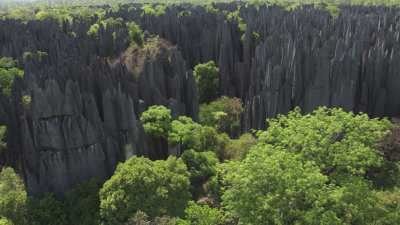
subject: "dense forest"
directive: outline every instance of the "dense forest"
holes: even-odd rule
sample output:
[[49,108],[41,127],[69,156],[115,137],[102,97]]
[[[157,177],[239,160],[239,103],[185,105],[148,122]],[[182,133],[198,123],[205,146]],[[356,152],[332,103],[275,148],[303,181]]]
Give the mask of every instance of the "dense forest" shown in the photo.
[[135,1],[131,0],[34,0],[16,1],[0,1],[0,225],[400,225],[400,0],[326,0],[269,0],[230,1],[168,0]]

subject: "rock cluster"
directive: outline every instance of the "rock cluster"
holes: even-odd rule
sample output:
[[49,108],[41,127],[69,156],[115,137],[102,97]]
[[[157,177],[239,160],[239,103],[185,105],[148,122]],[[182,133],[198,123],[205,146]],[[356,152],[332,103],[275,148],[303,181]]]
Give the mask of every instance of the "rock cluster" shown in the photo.
[[[28,35],[19,40],[9,39],[2,39],[2,51],[4,55],[23,57],[25,74],[23,79],[16,79],[11,100],[1,96],[3,113],[0,117],[8,126],[8,150],[5,156],[7,162],[15,166],[24,176],[30,194],[46,192],[63,193],[78,184],[93,177],[105,180],[112,174],[117,164],[133,155],[146,155],[154,159],[164,158],[168,153],[168,146],[159,146],[160,149],[147,149],[147,141],[152,141],[145,136],[139,117],[142,111],[152,104],[163,104],[171,108],[175,116],[183,114],[195,117],[197,113],[197,95],[194,80],[191,73],[186,71],[185,62],[177,49],[165,41],[157,40],[152,49],[139,50],[143,55],[129,54],[128,51],[118,53],[118,49],[111,48],[107,51],[99,51],[94,40],[95,45],[82,46],[81,40],[71,37],[55,23],[50,32],[35,23],[25,25],[17,24],[16,29],[20,26],[26,26]],[[39,40],[45,40],[50,35],[46,46],[39,41],[32,47],[25,47],[23,43],[36,36],[28,34],[33,29]],[[0,27],[0,38],[8,36],[6,28]],[[129,60],[140,60],[141,66],[128,64]],[[138,66],[138,74],[131,73],[132,66]],[[95,54],[102,55],[111,55],[108,57],[100,57]],[[53,23],[43,23],[42,27]],[[26,49],[31,50],[27,54]],[[156,53],[150,53],[156,49]],[[121,60],[122,55],[125,60]]]
[[168,9],[164,15],[144,17],[139,20],[143,27],[178,45],[191,66],[210,60],[216,61],[220,69],[220,94],[239,97],[245,102],[245,112],[242,122],[242,130],[265,128],[265,119],[287,112],[298,106],[305,112],[309,112],[319,106],[339,107],[357,112],[365,112],[372,116],[394,116],[400,113],[400,101],[398,88],[400,84],[399,69],[399,52],[400,12],[397,8],[380,7],[342,6],[340,16],[335,17],[325,10],[306,6],[290,11],[274,6],[266,7],[242,6],[239,14],[247,26],[246,31],[242,34],[238,27],[238,20],[226,20],[228,12],[238,8],[236,4],[219,6],[219,13],[211,13],[200,7],[184,8],[192,13],[181,17],[176,8]]

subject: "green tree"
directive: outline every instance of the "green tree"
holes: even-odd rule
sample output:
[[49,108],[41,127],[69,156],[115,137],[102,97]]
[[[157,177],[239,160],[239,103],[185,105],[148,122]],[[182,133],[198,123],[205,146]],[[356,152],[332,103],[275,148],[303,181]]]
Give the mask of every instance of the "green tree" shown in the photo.
[[175,218],[171,218],[167,216],[157,217],[152,220],[150,220],[147,214],[141,211],[137,211],[133,217],[128,220],[128,222],[123,225],[177,225],[176,220]]
[[127,22],[127,27],[131,43],[131,44],[135,44],[141,46],[143,46],[144,39],[144,35],[142,30],[139,25],[138,25],[134,22],[129,22],[128,24]]
[[207,104],[201,104],[199,115],[200,123],[208,126],[212,126],[222,132],[226,132],[232,135],[238,134],[240,128],[240,124],[241,116],[244,110],[242,105],[242,101],[238,98],[232,98],[224,96],[220,98]]
[[13,84],[15,77],[23,77],[24,73],[24,71],[18,68],[17,69],[16,61],[11,58],[3,57],[4,58],[0,58],[0,84],[2,91],[6,96],[10,96]]
[[64,204],[68,215],[68,220],[69,224],[75,224],[86,225],[99,224],[100,219],[99,210],[100,202],[98,194],[100,189],[100,182],[96,179],[92,179],[88,181],[83,183],[76,188],[70,191],[65,194]]
[[382,168],[384,159],[378,151],[379,143],[390,131],[391,125],[387,120],[369,119],[367,115],[348,113],[338,109],[321,108],[312,113],[302,116],[298,110],[269,121],[269,127],[267,131],[259,132],[259,138],[257,144],[252,148],[243,161],[233,162],[226,164],[213,181],[217,195],[223,190],[222,197],[222,203],[229,211],[235,217],[245,224],[305,224],[312,225],[327,224],[331,225],[348,224],[381,224],[377,221],[389,221],[388,217],[395,217],[396,206],[382,206],[373,188],[372,182],[367,175],[371,169]]
[[301,219],[302,215],[309,211],[322,194],[324,188],[328,178],[320,173],[317,167],[308,162],[303,164],[294,154],[288,153],[281,149],[275,149],[264,147],[250,152],[246,158],[241,162],[231,163],[231,170],[225,175],[224,180],[227,184],[226,190],[222,197],[224,206],[244,224],[252,224],[256,225],[267,224],[293,224]]
[[171,110],[167,108],[164,106],[151,106],[147,111],[143,112],[140,118],[146,133],[147,134],[153,137],[162,138],[167,138],[171,125]]
[[366,114],[355,114],[346,112],[340,109],[329,109],[322,107],[310,114],[302,116],[299,110],[291,111],[288,116],[280,116],[276,119],[272,119],[268,121],[268,130],[260,133],[259,137],[260,143],[272,145],[297,154],[300,159],[314,162],[321,170],[324,174],[329,175],[331,181],[340,182],[351,176],[357,176],[364,177],[369,170],[384,167],[384,159],[378,149],[380,143],[383,138],[390,133],[391,123],[387,120],[369,119]]
[[197,84],[199,95],[199,100],[201,103],[213,101],[217,96],[218,95],[219,81],[219,70],[216,65],[215,62],[211,61],[203,64],[199,64],[194,67],[194,76]]
[[41,196],[32,198],[29,199],[28,206],[28,220],[30,225],[56,224],[59,225],[68,225],[67,216],[66,210],[62,201],[57,199],[52,193],[46,193]]
[[223,220],[223,214],[219,209],[215,208],[210,208],[209,206],[205,205],[201,205],[197,204],[192,201],[190,201],[187,208],[185,210],[185,214],[184,219],[179,220],[178,223],[180,225],[217,225],[222,224]]
[[192,186],[196,187],[202,184],[210,178],[216,174],[216,164],[219,162],[214,152],[197,152],[193,150],[186,150],[181,156],[181,158],[186,165],[190,174],[190,179]]
[[381,191],[377,192],[378,202],[380,208],[385,212],[387,212],[385,217],[381,218],[377,224],[386,225],[390,225],[398,223],[399,220],[400,222],[400,191],[398,188],[390,191]]
[[218,154],[220,159],[223,160],[240,160],[244,159],[247,154],[250,150],[256,143],[256,139],[253,135],[249,133],[246,133],[242,135],[237,139],[233,139],[229,141],[227,145],[223,148],[223,151]]
[[371,184],[362,178],[354,177],[339,186],[335,186],[331,185],[326,188],[323,195],[319,196],[319,200],[314,204],[313,209],[304,214],[303,224],[317,225],[322,224],[333,224],[337,225],[348,224],[374,224],[382,218],[386,218],[386,212],[379,209],[378,200],[374,192],[371,188]]
[[169,133],[168,140],[171,145],[180,145],[183,151],[186,150],[192,149],[196,151],[205,151],[220,152],[224,150],[222,150],[230,140],[226,134],[220,134],[212,127],[207,126],[203,126],[195,122],[190,118],[185,116],[181,116],[176,120],[172,121],[171,128]]
[[24,224],[25,220],[26,211],[27,195],[23,182],[15,172],[12,168],[3,168],[0,173],[0,217],[6,218],[11,222],[15,224]]
[[190,186],[189,175],[186,167],[182,160],[171,157],[164,161],[152,161],[146,158],[138,157],[133,157],[124,163],[118,166],[114,175],[105,183],[100,191],[100,214],[104,223],[108,225],[113,225],[124,224],[133,215],[139,210],[144,212],[151,218],[164,215],[173,216],[178,216],[182,214],[190,197],[189,188]]
[[202,134],[201,130],[204,128],[201,125],[195,122],[189,117],[184,116],[180,116],[177,120],[172,121],[171,125],[171,129],[169,133],[168,140],[171,145],[180,145],[184,149],[195,149],[201,151],[201,140],[200,135]]

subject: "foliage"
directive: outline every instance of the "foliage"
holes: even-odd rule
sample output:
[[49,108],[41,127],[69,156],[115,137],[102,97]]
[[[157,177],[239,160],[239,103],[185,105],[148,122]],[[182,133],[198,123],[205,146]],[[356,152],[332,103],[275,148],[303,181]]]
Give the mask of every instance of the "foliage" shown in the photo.
[[98,37],[99,29],[100,29],[100,25],[98,23],[94,23],[96,24],[91,25],[88,31],[87,30],[87,35],[89,36]]
[[269,129],[259,133],[259,139],[257,145],[251,150],[243,161],[225,164],[224,169],[220,169],[212,183],[217,194],[222,192],[222,203],[227,210],[242,223],[247,224],[373,224],[380,220],[383,224],[390,223],[390,218],[396,216],[397,205],[381,203],[366,175],[370,169],[381,168],[384,160],[377,150],[378,144],[388,133],[391,126],[387,120],[369,119],[367,115],[348,113],[338,109],[321,108],[303,117],[297,109],[286,116],[280,116],[276,119],[269,120]]
[[157,17],[161,16],[165,14],[166,6],[167,5],[159,4],[155,5],[155,7],[152,6],[154,5],[149,4],[145,4],[142,8],[143,12],[142,16],[145,15],[155,16]]
[[204,150],[200,148],[204,147],[202,146],[200,136],[202,135],[202,131],[203,127],[199,124],[194,122],[190,117],[181,116],[176,120],[172,121],[171,125],[171,129],[168,138],[169,143],[173,145],[179,144],[184,149],[194,149],[200,151]]
[[2,90],[3,94],[7,95],[5,96],[10,96],[13,84],[15,77],[23,77],[24,73],[24,71],[18,68],[17,69],[16,61],[11,58],[3,57],[4,58],[0,58],[0,83]]
[[[15,172],[12,168],[3,168],[0,173],[0,217],[3,217],[15,224],[24,224],[24,221],[26,209],[27,195],[23,182]],[[5,224],[5,219],[3,219],[3,220]]]
[[244,34],[247,28],[247,25],[244,20],[240,15],[240,7],[238,7],[237,10],[227,13],[226,17],[229,22],[236,22],[238,25],[239,31],[242,33],[240,34]]
[[298,109],[294,111],[290,112],[288,116],[280,116],[276,119],[272,119],[268,121],[268,130],[260,133],[259,137],[261,145],[268,144],[297,154],[302,161],[313,161],[321,170],[325,174],[329,175],[332,180],[339,182],[349,176],[358,176],[362,177],[366,175],[367,171],[373,168],[382,168],[384,160],[377,148],[380,142],[390,131],[391,124],[388,120],[369,119],[366,114],[358,114],[348,113],[340,109],[329,109],[322,107],[303,117]]
[[167,138],[171,125],[171,110],[167,108],[164,106],[151,106],[147,111],[143,112],[140,118],[146,133],[147,134],[154,137],[163,138]]
[[224,151],[225,146],[229,143],[230,139],[229,136],[224,133],[218,133],[214,128],[206,126],[203,126],[203,127],[200,132],[199,136],[201,145],[200,144],[201,147],[197,148],[201,151],[212,151],[219,155],[219,151],[220,152]]
[[189,188],[190,184],[186,167],[182,160],[171,157],[164,161],[150,161],[149,159],[137,157],[133,157],[124,163],[119,165],[113,176],[105,183],[100,191],[100,214],[105,224],[124,224],[129,218],[132,215],[138,211],[142,211],[152,218],[164,215],[173,216],[177,216],[181,215],[190,197]]
[[186,165],[188,169],[190,175],[190,179],[192,186],[196,187],[202,184],[206,181],[211,177],[215,175],[216,171],[216,167],[218,160],[214,152],[197,152],[193,150],[186,150],[181,156],[181,158]]
[[216,8],[214,6],[211,2],[210,4],[206,4],[204,8],[205,8],[206,12],[210,13],[215,14],[219,13],[219,10]]
[[12,221],[9,220],[9,219],[2,217],[0,217],[0,225],[13,225]]
[[99,224],[100,219],[99,210],[100,202],[98,194],[100,189],[100,182],[96,179],[92,179],[87,182],[85,182],[74,189],[66,193],[64,203],[66,210],[68,213],[67,218],[69,224],[75,224],[86,225]]
[[24,52],[23,54],[23,58],[24,62],[36,59],[37,60],[40,62],[42,62],[48,55],[48,53],[46,52],[41,51],[31,52],[27,51],[29,52]]
[[256,140],[254,136],[252,134],[246,133],[242,135],[237,139],[233,139],[228,142],[223,151],[219,153],[219,158],[222,160],[240,160],[244,159],[247,154],[250,150],[252,146],[256,145]]
[[23,106],[28,107],[30,106],[32,101],[32,97],[29,95],[24,95],[21,97],[21,101],[23,105]]
[[175,218],[171,218],[167,216],[157,217],[152,220],[147,216],[147,214],[141,211],[137,211],[133,217],[129,219],[127,223],[123,224],[126,225],[176,225],[176,220]]
[[216,65],[214,61],[210,61],[208,62],[203,64],[199,64],[194,67],[194,75],[197,85],[199,93],[199,101],[203,103],[209,102],[216,98],[218,94],[219,78],[219,70]]
[[7,131],[7,127],[3,125],[1,125],[0,128],[0,153],[5,150],[7,149],[7,144],[5,139]]
[[201,205],[197,204],[192,201],[190,201],[187,208],[185,210],[185,216],[183,220],[179,220],[178,223],[180,225],[218,225],[222,223],[223,221],[223,215],[221,211],[219,209],[215,208],[210,208],[209,206],[205,205]]
[[240,128],[240,122],[241,116],[244,110],[242,105],[242,101],[238,98],[232,98],[224,96],[220,98],[207,104],[202,104],[200,107],[199,117],[200,123],[208,126],[212,126],[222,132],[226,132],[232,135],[237,134]]
[[377,192],[378,203],[382,210],[386,212],[387,212],[386,217],[380,219],[378,223],[376,224],[386,225],[390,225],[398,223],[399,220],[400,222],[400,190],[396,189],[397,190],[387,191],[383,191]]
[[28,220],[31,225],[53,224],[62,225],[68,225],[67,217],[64,206],[62,201],[58,200],[53,194],[49,193],[45,193],[45,194],[39,197],[29,199],[28,208]]
[[317,201],[325,184],[328,179],[324,175],[320,174],[318,168],[308,162],[304,164],[293,155],[282,150],[276,150],[265,148],[261,148],[256,151],[251,151],[243,162],[234,164],[234,169],[223,179],[228,183],[228,187],[222,197],[224,206],[240,219],[240,221],[246,224],[289,224],[289,221],[295,221],[299,219],[303,213],[307,213],[310,209]]
[[131,43],[132,44],[136,44],[140,46],[144,45],[143,44],[144,39],[144,35],[142,30],[139,25],[138,25],[134,22],[130,22],[126,24],[128,25],[127,26]]

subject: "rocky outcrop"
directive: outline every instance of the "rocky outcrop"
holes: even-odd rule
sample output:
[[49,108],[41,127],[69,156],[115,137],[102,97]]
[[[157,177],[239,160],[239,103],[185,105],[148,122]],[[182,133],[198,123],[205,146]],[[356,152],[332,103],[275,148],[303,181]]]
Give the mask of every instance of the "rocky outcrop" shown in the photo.
[[[15,79],[12,97],[8,99],[2,96],[2,115],[9,131],[8,145],[9,149],[5,157],[7,163],[17,168],[24,177],[29,193],[34,194],[45,192],[63,193],[76,185],[93,177],[105,180],[112,174],[117,164],[133,155],[145,155],[155,159],[165,158],[168,154],[168,145],[162,145],[157,149],[148,149],[148,142],[152,142],[145,134],[138,118],[147,107],[154,104],[161,104],[169,106],[176,116],[183,114],[195,117],[197,113],[197,97],[195,84],[191,73],[186,71],[185,62],[177,49],[165,41],[158,41],[164,44],[154,46],[157,52],[151,55],[146,53],[139,59],[142,65],[137,68],[138,76],[131,73],[131,65],[128,65],[128,52],[122,53],[126,60],[115,60],[118,50],[98,51],[96,44],[101,38],[94,40],[95,45],[82,46],[83,38],[72,37],[57,26],[49,33],[54,33],[54,39],[39,52],[34,51],[39,47],[28,48],[32,52],[24,54],[25,75],[23,79]],[[19,55],[22,59],[22,52],[27,50],[19,46],[20,40],[3,41],[5,55]],[[47,37],[43,29],[36,29],[37,35]],[[137,60],[140,56],[132,54],[133,60]],[[15,50],[7,50],[10,46],[16,45]],[[1,26],[2,34],[7,35]],[[147,52],[141,48],[140,52]],[[30,33],[25,38],[30,38]]]
[[343,7],[341,16],[334,18],[328,13],[310,7],[288,13],[280,13],[280,19],[271,18],[272,14],[268,8],[261,9],[259,16],[255,21],[258,31],[264,39],[256,48],[249,75],[250,83],[249,90],[246,100],[246,111],[244,121],[244,129],[265,127],[265,119],[273,117],[280,113],[285,113],[297,106],[301,107],[303,111],[309,112],[319,106],[341,107],[348,111],[365,112],[372,116],[394,116],[399,114],[400,108],[399,90],[400,80],[397,74],[399,70],[399,34],[398,11],[387,8],[373,8]]
[[[190,67],[212,59],[218,63],[220,70],[220,94],[239,97],[245,102],[245,113],[242,121],[242,130],[265,128],[265,120],[282,113],[286,113],[298,105],[303,111],[309,112],[319,106],[340,107],[350,111],[365,112],[372,116],[394,116],[400,114],[400,104],[398,86],[400,81],[397,75],[399,56],[399,10],[395,8],[379,7],[343,6],[340,14],[336,19],[327,10],[306,6],[291,11],[275,6],[262,6],[258,8],[239,3],[216,5],[218,12],[210,12],[201,7],[184,5],[179,7],[168,7],[164,15],[158,16],[131,17],[140,23],[145,29],[177,44],[183,55],[188,61]],[[248,27],[243,35],[239,29],[237,20],[227,20],[227,14],[240,8],[239,14]],[[122,12],[118,16],[126,16]]]

